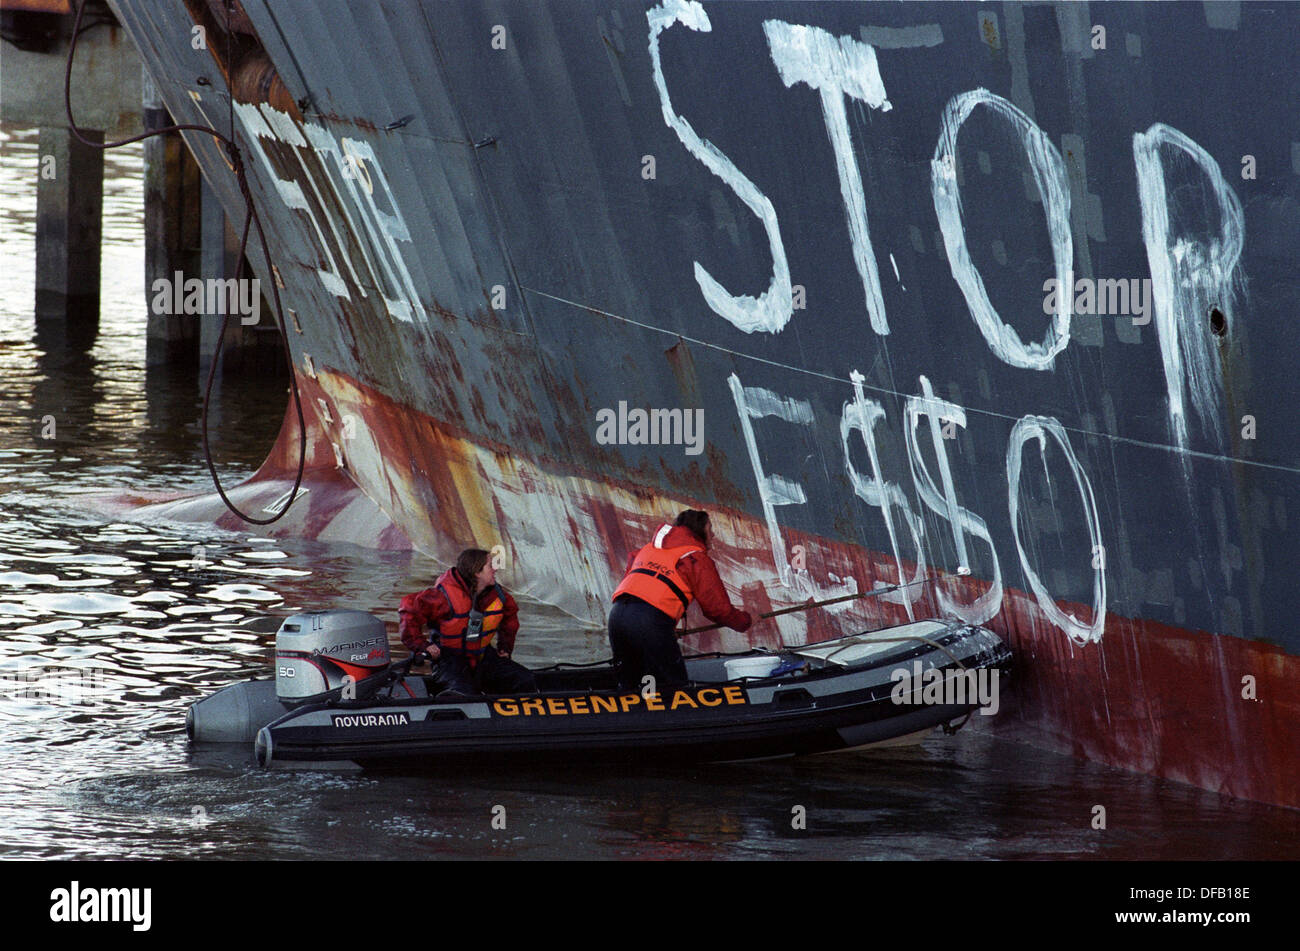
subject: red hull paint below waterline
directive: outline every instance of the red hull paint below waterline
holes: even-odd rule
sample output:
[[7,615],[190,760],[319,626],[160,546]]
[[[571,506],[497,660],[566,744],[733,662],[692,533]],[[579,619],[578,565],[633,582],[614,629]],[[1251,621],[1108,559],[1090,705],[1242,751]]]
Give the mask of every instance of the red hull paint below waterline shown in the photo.
[[[264,531],[283,536],[350,541],[378,548],[418,548],[445,560],[469,543],[504,546],[511,587],[598,623],[626,558],[669,512],[698,501],[604,483],[553,460],[524,460],[503,445],[473,445],[462,435],[351,380],[333,379],[328,389],[305,375],[300,380],[310,435],[304,490],[287,516]],[[985,624],[1015,651],[1017,675],[999,716],[979,727],[1054,750],[1248,799],[1300,809],[1300,762],[1291,725],[1300,721],[1300,659],[1270,644],[1107,613],[1101,642],[1075,644],[1050,620],[1032,594],[1006,586],[999,612]],[[868,598],[841,610],[795,615],[790,625],[756,624],[747,637],[726,631],[696,636],[693,647],[702,651],[822,641],[849,631],[906,622],[906,606]],[[753,612],[798,602],[769,598],[781,585],[752,566],[773,563],[765,525],[742,512],[715,506],[715,556],[734,597]],[[254,477],[228,493],[246,511],[278,510],[297,468],[296,418],[290,409],[276,445]],[[538,505],[551,512],[560,499],[568,507],[563,535],[546,538],[560,562],[578,550],[601,559],[582,561],[597,594],[563,585],[552,565],[522,543],[538,527],[529,520]],[[838,574],[893,583],[897,572],[889,555],[787,530],[786,542],[817,552]],[[140,513],[237,529],[245,527],[214,495],[158,502],[130,493],[109,500],[117,512],[143,505]],[[389,496],[376,503],[361,492],[348,474],[350,443],[340,426],[353,414],[369,452],[383,453]],[[988,590],[987,582],[944,574],[938,581],[955,601],[970,603]],[[938,605],[928,592],[911,606],[917,617],[938,614]],[[1089,606],[1057,601],[1059,610],[1087,620]],[[322,399],[332,411],[333,428],[315,411]],[[428,477],[434,473],[474,473],[470,479]],[[687,623],[703,622],[694,606]],[[573,491],[574,484],[593,487],[588,494]],[[507,471],[513,485],[495,483]],[[500,504],[513,495],[520,505]]]

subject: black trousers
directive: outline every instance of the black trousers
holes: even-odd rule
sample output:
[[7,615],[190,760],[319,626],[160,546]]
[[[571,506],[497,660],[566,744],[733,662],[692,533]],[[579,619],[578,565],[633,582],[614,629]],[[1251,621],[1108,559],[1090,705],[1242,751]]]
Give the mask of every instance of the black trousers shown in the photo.
[[621,690],[641,692],[643,676],[649,675],[655,678],[654,690],[662,695],[666,689],[685,686],[688,681],[686,667],[675,633],[675,622],[669,615],[634,596],[624,595],[615,602],[609,615],[608,634]]
[[494,647],[489,646],[481,655],[476,667],[470,667],[463,655],[445,650],[433,664],[430,676],[432,682],[429,692],[434,696],[447,689],[466,695],[484,693],[537,693],[536,680],[531,671],[514,661],[501,657]]

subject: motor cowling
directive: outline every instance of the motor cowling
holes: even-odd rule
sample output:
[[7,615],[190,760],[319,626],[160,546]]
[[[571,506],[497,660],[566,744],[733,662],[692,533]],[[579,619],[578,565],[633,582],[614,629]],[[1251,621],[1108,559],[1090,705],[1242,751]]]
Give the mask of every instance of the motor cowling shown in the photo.
[[329,699],[365,699],[386,681],[391,658],[385,624],[372,614],[355,610],[328,610],[294,615],[285,619],[276,635],[276,691],[278,699],[288,707]]

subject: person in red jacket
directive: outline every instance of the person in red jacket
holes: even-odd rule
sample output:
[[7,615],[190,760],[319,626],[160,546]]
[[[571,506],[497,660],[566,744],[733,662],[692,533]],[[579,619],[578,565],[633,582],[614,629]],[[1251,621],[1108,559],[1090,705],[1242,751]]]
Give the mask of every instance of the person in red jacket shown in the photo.
[[677,621],[682,618],[693,598],[706,616],[715,623],[743,632],[752,625],[751,615],[732,606],[714,564],[707,552],[709,541],[708,513],[697,510],[684,510],[672,526],[662,525],[652,542],[630,556],[625,577],[615,591],[608,623],[608,634],[621,689],[640,691],[642,678],[648,674],[654,678],[656,693],[688,683],[686,668],[674,630]]
[[455,566],[445,571],[433,587],[403,597],[399,610],[401,641],[414,652],[424,650],[430,655],[437,690],[470,695],[480,692],[509,693],[537,692],[532,672],[510,659],[519,627],[517,602],[498,584],[488,551],[472,548],[461,553]]

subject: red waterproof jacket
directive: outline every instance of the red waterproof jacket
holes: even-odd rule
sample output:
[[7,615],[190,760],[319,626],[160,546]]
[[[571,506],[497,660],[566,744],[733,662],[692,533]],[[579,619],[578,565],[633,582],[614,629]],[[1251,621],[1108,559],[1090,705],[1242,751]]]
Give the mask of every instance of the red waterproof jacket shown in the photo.
[[[403,644],[413,651],[423,648],[430,643],[426,631],[430,625],[441,626],[453,620],[454,609],[448,598],[437,587],[458,589],[462,601],[468,601],[469,593],[458,573],[449,568],[437,581],[434,586],[403,597],[399,609],[400,625],[399,630]],[[503,589],[504,613],[496,632],[497,650],[512,654],[519,627],[517,603],[510,594]],[[478,593],[476,606],[481,610],[488,608],[496,598],[499,586],[492,586]]]
[[[684,547],[704,549],[681,557],[676,566],[676,571],[687,583],[690,594],[710,621],[743,632],[753,624],[749,614],[732,606],[714,563],[707,553],[707,545],[685,526],[673,526],[658,546],[666,550]],[[628,559],[626,574],[631,572],[639,552],[633,552]]]

